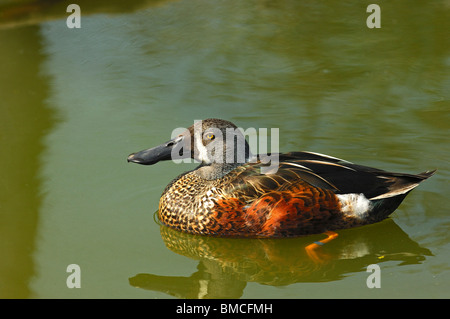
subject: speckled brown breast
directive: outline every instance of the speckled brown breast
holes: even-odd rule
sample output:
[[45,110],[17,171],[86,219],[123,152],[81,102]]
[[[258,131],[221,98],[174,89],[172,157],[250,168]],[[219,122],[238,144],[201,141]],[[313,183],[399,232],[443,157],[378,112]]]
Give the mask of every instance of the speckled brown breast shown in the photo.
[[286,172],[281,171],[274,175],[265,175],[255,174],[251,166],[246,166],[238,169],[217,180],[206,180],[199,177],[194,172],[190,172],[173,181],[165,190],[160,200],[159,209],[159,219],[167,226],[183,231],[196,234],[223,236],[254,237],[289,237],[323,232],[328,229],[352,227],[359,222],[343,215],[340,211],[340,203],[333,191],[314,187],[302,180],[291,176]]
[[217,201],[224,197],[218,191],[225,181],[223,179],[217,180],[206,180],[199,177],[193,172],[189,172],[180,178],[173,181],[165,190],[159,202],[159,211],[158,215],[161,222],[170,227],[191,233],[202,234],[218,235],[213,229],[216,222],[213,217],[213,209]]

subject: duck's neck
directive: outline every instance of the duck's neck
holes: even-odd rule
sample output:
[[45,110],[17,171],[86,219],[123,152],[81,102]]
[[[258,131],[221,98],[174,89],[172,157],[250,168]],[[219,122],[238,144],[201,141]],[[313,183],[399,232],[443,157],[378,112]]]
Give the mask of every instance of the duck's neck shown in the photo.
[[242,163],[216,163],[206,164],[202,163],[198,168],[194,170],[194,173],[198,176],[204,179],[209,180],[213,180],[221,178],[236,168],[242,165]]
[[194,170],[195,174],[200,177],[207,180],[213,180],[221,178],[233,170],[252,160],[254,156],[251,152],[248,143],[244,140],[245,142],[242,157],[239,156],[238,151],[239,147],[232,150],[225,146],[221,162],[216,162],[208,163],[202,162],[198,168]]

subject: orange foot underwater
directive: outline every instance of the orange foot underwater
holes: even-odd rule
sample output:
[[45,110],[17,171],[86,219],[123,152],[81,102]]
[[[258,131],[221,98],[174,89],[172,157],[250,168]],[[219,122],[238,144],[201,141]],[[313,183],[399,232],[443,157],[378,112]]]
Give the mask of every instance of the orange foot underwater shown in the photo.
[[337,233],[332,231],[328,231],[323,234],[327,235],[327,238],[323,239],[324,240],[317,241],[305,247],[306,252],[311,260],[315,262],[316,263],[324,263],[331,258],[330,256],[320,251],[322,246],[329,242],[338,237]]

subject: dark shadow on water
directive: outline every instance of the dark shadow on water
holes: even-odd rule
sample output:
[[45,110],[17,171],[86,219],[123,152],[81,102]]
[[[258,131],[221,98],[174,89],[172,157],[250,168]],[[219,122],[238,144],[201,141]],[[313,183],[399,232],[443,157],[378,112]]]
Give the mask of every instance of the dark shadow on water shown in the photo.
[[237,298],[241,297],[248,282],[256,282],[264,285],[281,286],[304,282],[326,282],[340,280],[352,272],[366,271],[368,265],[391,261],[398,261],[400,265],[416,264],[425,260],[426,256],[432,256],[431,251],[418,245],[390,218],[380,223],[339,232],[338,238],[319,249],[320,262],[311,260],[304,248],[311,243],[324,237],[320,235],[289,239],[233,239],[198,236],[186,234],[161,226],[161,235],[167,247],[173,252],[199,261],[196,271],[190,277],[174,276],[160,276],[156,274],[140,273],[129,279],[130,285],[143,289],[162,292],[178,298]]

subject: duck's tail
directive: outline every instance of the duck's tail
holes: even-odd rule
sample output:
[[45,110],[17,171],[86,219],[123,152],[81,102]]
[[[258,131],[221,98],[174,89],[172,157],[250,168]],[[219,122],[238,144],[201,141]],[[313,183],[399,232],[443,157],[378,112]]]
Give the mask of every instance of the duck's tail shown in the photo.
[[437,170],[431,170],[415,175],[411,174],[393,173],[383,177],[390,180],[391,184],[388,189],[390,191],[369,199],[371,203],[371,209],[368,218],[371,223],[374,222],[380,221],[386,218],[395,210],[396,210],[408,193],[419,185],[423,181],[432,176]]

